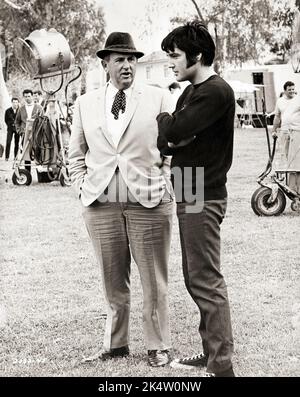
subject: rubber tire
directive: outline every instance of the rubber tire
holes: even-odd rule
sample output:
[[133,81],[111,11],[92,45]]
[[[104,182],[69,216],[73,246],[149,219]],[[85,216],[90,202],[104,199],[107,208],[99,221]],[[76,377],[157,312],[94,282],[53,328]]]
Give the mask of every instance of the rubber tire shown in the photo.
[[297,204],[293,201],[291,203],[291,209],[294,211],[298,212],[299,211],[298,207],[299,208]]
[[19,169],[19,173],[21,178],[18,178],[15,172],[13,173],[12,177],[12,181],[14,185],[20,185],[24,186],[24,185],[28,186],[31,184],[32,180],[32,176],[30,172],[28,170],[24,169]]
[[[59,178],[59,179],[61,186],[66,187],[64,186],[70,187],[72,184],[70,180],[70,178],[68,178],[68,175],[66,175],[63,173],[62,172]],[[65,178],[67,177],[68,179]]]
[[286,198],[283,192],[279,188],[277,197],[273,204],[270,206],[266,203],[271,194],[271,189],[264,187],[259,187],[253,194],[251,200],[251,206],[255,214],[259,216],[277,216],[281,214],[284,210],[286,206]]

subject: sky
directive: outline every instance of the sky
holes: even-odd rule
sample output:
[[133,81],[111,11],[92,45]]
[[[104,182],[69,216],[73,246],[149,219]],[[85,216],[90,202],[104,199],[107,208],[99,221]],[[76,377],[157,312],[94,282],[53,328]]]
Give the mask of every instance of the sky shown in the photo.
[[[172,29],[169,19],[177,15],[182,15],[184,9],[190,10],[190,15],[195,14],[191,0],[166,0],[162,1],[140,0],[95,0],[98,5],[102,6],[105,15],[106,27],[106,33],[108,34],[113,31],[126,31],[132,34],[137,49],[147,54],[160,49],[160,44],[162,40]],[[145,13],[148,6],[150,9],[150,14],[152,21],[152,25],[148,22]],[[147,34],[143,33],[145,30],[145,26],[147,26]]]

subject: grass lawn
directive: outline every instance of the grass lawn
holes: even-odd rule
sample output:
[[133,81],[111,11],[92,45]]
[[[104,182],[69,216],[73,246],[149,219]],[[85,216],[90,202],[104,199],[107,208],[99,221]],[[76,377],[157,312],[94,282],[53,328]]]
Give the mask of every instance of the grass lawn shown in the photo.
[[[2,177],[0,181],[1,208],[0,213],[0,266],[0,376],[197,376],[198,372],[177,370],[167,367],[160,369],[151,369],[147,364],[142,332],[142,293],[136,266],[132,266],[131,358],[102,363],[80,364],[82,358],[101,348],[106,310],[101,286],[100,273],[81,216],[81,209],[72,188],[62,188],[58,182],[47,184],[37,183],[36,177],[30,187],[14,186],[10,180],[5,184]],[[235,345],[234,366],[237,376],[269,377],[274,376],[300,376],[300,322],[299,277],[300,249],[299,236],[300,214],[292,211],[289,206],[281,216],[272,218],[260,218],[253,214],[250,204],[251,195],[257,187],[256,178],[264,168],[268,157],[264,129],[236,129],[234,161],[228,180],[229,202],[227,214],[222,229],[222,268],[227,282],[231,305]],[[185,289],[181,272],[181,259],[177,221],[175,217],[170,264],[170,296],[172,336],[175,355],[186,355],[201,352],[201,345],[197,330],[199,321],[198,311]],[[12,166],[0,158],[0,168]]]

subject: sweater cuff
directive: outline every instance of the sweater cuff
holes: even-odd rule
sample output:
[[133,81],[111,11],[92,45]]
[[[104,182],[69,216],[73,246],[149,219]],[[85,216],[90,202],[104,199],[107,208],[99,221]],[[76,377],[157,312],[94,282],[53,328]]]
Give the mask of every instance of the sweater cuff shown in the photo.
[[160,113],[156,118],[157,121],[160,122],[160,120],[166,116],[170,116],[171,115],[167,112],[162,112],[164,113]]

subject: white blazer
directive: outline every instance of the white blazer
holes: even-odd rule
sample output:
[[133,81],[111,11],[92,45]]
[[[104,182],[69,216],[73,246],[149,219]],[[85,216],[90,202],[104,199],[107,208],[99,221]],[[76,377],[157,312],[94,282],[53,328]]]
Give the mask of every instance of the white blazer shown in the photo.
[[168,91],[160,88],[145,85],[141,86],[135,83],[129,103],[128,115],[124,125],[121,138],[117,146],[114,145],[112,137],[106,126],[105,107],[105,94],[107,85],[85,94],[77,99],[75,106],[69,149],[69,170],[72,182],[84,206],[88,206],[100,196],[111,181],[117,167],[130,191],[136,200],[144,206],[150,208],[158,205],[164,194],[166,187],[170,191],[169,175],[170,171],[170,158],[162,158],[157,147],[158,128],[156,118],[160,112],[171,112],[173,108],[172,99]]

